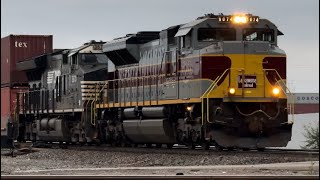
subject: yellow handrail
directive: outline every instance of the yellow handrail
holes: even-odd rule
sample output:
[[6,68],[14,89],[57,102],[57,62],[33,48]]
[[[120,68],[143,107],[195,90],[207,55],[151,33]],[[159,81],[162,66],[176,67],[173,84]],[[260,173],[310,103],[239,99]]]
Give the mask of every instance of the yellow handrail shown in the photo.
[[[288,95],[289,94],[290,94],[292,101],[290,105],[290,111],[292,118],[292,123],[294,123],[294,96],[290,90],[287,86],[286,83],[285,83],[276,69],[264,69],[264,71],[274,71],[277,75],[277,76],[285,88],[288,92],[288,93],[284,90],[282,86],[280,86],[282,91],[285,93],[287,98],[289,98]],[[289,104],[288,101],[287,104]]]
[[[85,112],[85,117],[83,118],[87,118],[88,117],[87,114],[87,107],[89,104],[90,99],[92,98],[93,94],[91,94],[89,99],[87,101],[86,99],[86,104],[84,105],[85,109],[84,108]],[[91,117],[92,119],[91,115],[91,111],[90,113],[90,122],[92,122],[92,120]],[[90,90],[94,88],[95,87],[91,87],[91,88],[88,89]],[[82,118],[81,121],[82,119],[81,124],[82,127],[83,119]]]
[[[96,106],[92,106],[97,100],[98,96],[97,97],[97,92],[95,91],[95,98],[91,103],[91,113],[90,120],[91,118],[91,124],[95,126],[96,124],[96,116],[94,116],[94,114],[96,110]],[[108,81],[106,81],[104,85],[102,87],[100,86],[101,85],[96,83],[95,86],[95,90],[98,89],[97,88],[97,84],[98,86],[100,88],[101,87],[98,92],[99,96],[100,94],[104,89],[104,88],[108,83]],[[102,82],[104,82],[103,80]]]
[[97,91],[96,93],[97,87],[97,83],[95,83],[94,88],[94,94],[91,94],[95,96],[95,99],[91,101],[90,108],[90,120],[91,124],[95,126],[96,125],[94,121],[93,123],[94,116],[93,115],[93,109],[94,111],[92,104],[93,106],[93,102],[94,104],[96,97],[97,99]]
[[[85,120],[88,116],[87,115],[87,109],[89,108],[87,108],[90,102],[89,102],[93,95],[92,93],[89,97],[89,99],[84,98],[84,102],[85,101],[83,105],[84,109],[84,111],[81,117],[80,126],[83,131],[83,122],[85,117]],[[81,84],[83,83],[84,85],[86,84],[90,84],[93,82],[90,82],[82,81]],[[96,87],[90,87],[89,85],[89,92],[94,88]],[[90,116],[90,122],[92,121],[91,118],[91,113]],[[82,96],[83,98],[83,95]]]
[[226,73],[226,72],[230,70],[231,69],[226,69],[222,74],[222,75],[217,77],[212,83],[206,91],[201,97],[202,111],[202,126],[204,123],[204,100],[206,97],[207,101],[207,109],[206,107],[207,112],[206,115],[207,113],[207,118],[206,118],[208,123],[213,123],[209,121],[209,106],[208,95]]

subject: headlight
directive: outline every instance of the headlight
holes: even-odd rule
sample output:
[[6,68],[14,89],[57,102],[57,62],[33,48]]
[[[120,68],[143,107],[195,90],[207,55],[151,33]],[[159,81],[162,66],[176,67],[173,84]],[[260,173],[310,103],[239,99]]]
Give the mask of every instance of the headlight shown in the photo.
[[247,17],[245,16],[234,16],[233,18],[233,22],[239,24],[243,23],[247,23]]
[[280,89],[276,87],[274,88],[273,88],[272,92],[274,95],[278,95],[280,93]]
[[229,88],[229,93],[231,94],[235,94],[235,88]]

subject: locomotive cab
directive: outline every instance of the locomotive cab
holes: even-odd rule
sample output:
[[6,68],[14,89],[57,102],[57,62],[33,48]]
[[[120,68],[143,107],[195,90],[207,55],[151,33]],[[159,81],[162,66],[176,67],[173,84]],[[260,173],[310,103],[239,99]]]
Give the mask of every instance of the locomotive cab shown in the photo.
[[[183,51],[187,49],[199,50],[220,42],[230,42],[235,41],[244,43],[245,42],[253,41],[258,42],[267,42],[275,46],[277,45],[277,36],[284,34],[277,29],[275,25],[269,21],[264,19],[259,19],[259,17],[250,15],[251,14],[244,15],[248,20],[243,23],[236,23],[231,20],[233,16],[221,16],[209,14],[205,16],[200,17],[196,20],[189,23],[185,24],[180,27],[175,35],[175,37],[179,43],[179,49]],[[249,18],[254,19],[249,21]]]

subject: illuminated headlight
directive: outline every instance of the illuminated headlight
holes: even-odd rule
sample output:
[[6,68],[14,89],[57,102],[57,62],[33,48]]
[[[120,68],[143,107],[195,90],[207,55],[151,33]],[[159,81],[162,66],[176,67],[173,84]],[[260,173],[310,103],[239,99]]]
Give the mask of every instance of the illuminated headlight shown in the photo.
[[233,22],[239,24],[243,23],[247,23],[247,17],[245,16],[234,16],[233,18]]
[[275,87],[276,88],[273,88],[272,92],[274,95],[278,95],[280,92],[279,88]]
[[191,106],[187,106],[187,111],[191,111],[192,109],[192,107]]
[[229,93],[231,94],[235,94],[235,88],[229,88]]

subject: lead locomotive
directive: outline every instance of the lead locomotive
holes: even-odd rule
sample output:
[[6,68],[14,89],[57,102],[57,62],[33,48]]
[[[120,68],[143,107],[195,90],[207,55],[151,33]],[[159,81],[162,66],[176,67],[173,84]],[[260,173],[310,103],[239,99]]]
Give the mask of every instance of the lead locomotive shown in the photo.
[[291,139],[292,123],[288,121],[287,92],[286,81],[286,54],[277,45],[277,37],[282,34],[272,22],[249,14],[242,14],[229,16],[208,14],[188,23],[170,27],[158,32],[140,32],[106,42],[91,42],[72,50],[62,50],[26,61],[33,65],[20,64],[21,69],[28,73],[30,87],[29,91],[18,93],[17,122],[19,122],[19,140],[26,140],[50,142],[54,141],[78,143],[104,143],[122,146],[144,144],[148,146],[154,144],[158,147],[165,143],[169,148],[174,144],[184,144],[192,148],[200,144],[205,150],[211,145],[221,148],[246,148],[259,149],[267,147],[284,147]]

